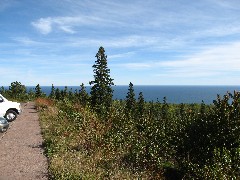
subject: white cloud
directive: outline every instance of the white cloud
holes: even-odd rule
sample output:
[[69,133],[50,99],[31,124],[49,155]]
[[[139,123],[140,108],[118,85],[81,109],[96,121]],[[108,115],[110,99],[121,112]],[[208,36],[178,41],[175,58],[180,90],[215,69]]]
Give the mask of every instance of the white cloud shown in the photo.
[[233,43],[229,43],[224,45],[214,46],[197,53],[190,55],[184,57],[178,60],[165,61],[161,60],[150,60],[142,62],[134,63],[125,63],[115,64],[116,67],[120,67],[127,68],[130,72],[132,69],[135,73],[137,69],[137,71],[142,74],[146,74],[150,75],[154,78],[159,78],[159,81],[168,84],[207,84],[211,85],[217,84],[221,85],[226,84],[231,85],[237,84],[240,80],[238,79],[240,75],[240,56],[239,52],[240,46],[240,42],[235,42]]
[[[226,79],[229,79],[229,82],[233,82],[232,78],[234,73],[240,75],[239,71],[240,67],[240,53],[239,55],[240,42],[235,42],[237,43],[228,44],[211,48],[202,52],[197,53],[189,57],[182,60],[174,61],[166,61],[157,63],[156,62],[154,66],[164,70],[157,74],[157,76],[162,77],[168,77],[169,79],[174,78],[178,79],[181,78],[186,78],[185,82],[191,81],[190,85],[194,79],[207,78],[205,83],[209,83],[207,79],[209,79],[212,84],[225,84],[227,83]],[[195,84],[203,82],[195,82]],[[216,80],[214,83],[214,79]],[[236,85],[236,80],[235,82]]]
[[39,45],[44,44],[44,43],[36,41],[28,37],[17,37],[15,38],[11,38],[14,40],[24,45],[30,46],[35,45]]
[[235,43],[223,45],[222,46],[212,47],[211,49],[195,54],[188,58],[184,60],[174,61],[167,61],[159,63],[159,65],[166,67],[173,68],[196,69],[204,70],[205,69],[209,71],[235,71],[240,69],[240,56],[239,52],[240,46],[240,42],[235,42]]
[[71,33],[72,34],[77,32],[72,28],[84,25],[93,25],[98,22],[103,21],[100,18],[92,16],[63,16],[61,17],[53,17],[41,18],[36,21],[32,22],[32,25],[43,34],[48,34],[52,32],[52,30],[57,29],[59,29],[67,33]]
[[129,57],[135,55],[135,52],[126,52],[124,53],[116,54],[108,55],[108,58],[111,59],[124,58]]
[[51,18],[42,18],[40,19],[36,22],[32,22],[32,25],[43,34],[47,34],[51,32],[52,30],[52,22]]
[[62,25],[64,26],[60,26],[60,29],[67,33],[73,34],[77,32],[73,30],[71,26],[66,26]]

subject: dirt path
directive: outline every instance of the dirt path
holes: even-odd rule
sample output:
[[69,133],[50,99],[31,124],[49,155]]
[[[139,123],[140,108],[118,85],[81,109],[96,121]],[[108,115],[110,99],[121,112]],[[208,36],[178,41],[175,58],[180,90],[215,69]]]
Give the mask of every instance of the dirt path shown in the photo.
[[40,179],[43,180],[47,180],[47,160],[43,153],[42,144],[43,140],[41,134],[38,118],[38,114],[34,108],[34,103],[30,102],[23,105],[23,112],[15,121],[10,123],[10,126],[6,133],[2,134],[0,137],[0,180],[36,180]]

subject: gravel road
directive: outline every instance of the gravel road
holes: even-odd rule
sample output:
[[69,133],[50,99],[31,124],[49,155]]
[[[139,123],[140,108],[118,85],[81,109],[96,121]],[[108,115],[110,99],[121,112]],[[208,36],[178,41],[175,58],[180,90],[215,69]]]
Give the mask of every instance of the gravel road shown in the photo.
[[0,180],[48,180],[47,171],[47,159],[44,155],[42,145],[43,141],[39,124],[38,116],[37,112],[34,107],[34,103],[30,102],[23,105],[23,112],[15,121],[11,122],[8,130],[4,133],[0,135]]

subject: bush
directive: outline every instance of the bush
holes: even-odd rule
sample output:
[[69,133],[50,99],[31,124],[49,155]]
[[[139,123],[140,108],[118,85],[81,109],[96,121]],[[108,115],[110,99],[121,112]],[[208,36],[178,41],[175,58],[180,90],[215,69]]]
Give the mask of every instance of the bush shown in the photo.
[[[169,178],[173,175],[179,179],[220,179],[239,178],[240,160],[239,156],[240,152],[239,142],[240,138],[240,108],[239,93],[234,91],[234,94],[227,94],[221,99],[219,95],[213,105],[197,104],[184,104],[176,105],[167,103],[166,98],[164,98],[163,103],[146,102],[141,104],[141,108],[138,106],[129,113],[126,109],[126,101],[114,101],[105,116],[100,116],[93,111],[88,105],[83,106],[65,97],[60,101],[53,102],[46,99],[38,99],[37,104],[42,110],[42,114],[47,113],[46,118],[43,118],[42,123],[47,154],[50,158],[50,170],[54,177],[62,179],[83,177],[100,178],[110,178],[117,177],[123,179],[127,177],[130,179],[143,177],[160,179]],[[68,172],[63,162],[70,165],[70,161],[74,162]],[[120,171],[123,175],[121,176],[116,176]],[[78,161],[72,160],[78,158],[82,159]],[[93,171],[88,171],[91,165]],[[141,109],[141,113],[137,112]],[[83,161],[86,165],[82,165]]]

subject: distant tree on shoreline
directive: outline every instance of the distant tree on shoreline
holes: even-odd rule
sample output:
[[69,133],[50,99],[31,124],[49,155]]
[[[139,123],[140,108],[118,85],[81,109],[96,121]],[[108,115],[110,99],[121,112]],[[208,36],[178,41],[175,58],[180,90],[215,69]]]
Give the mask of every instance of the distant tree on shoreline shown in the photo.
[[10,97],[16,99],[20,99],[25,97],[27,92],[26,87],[26,86],[21,84],[21,82],[15,81],[14,83],[13,81],[9,87],[9,91]]

